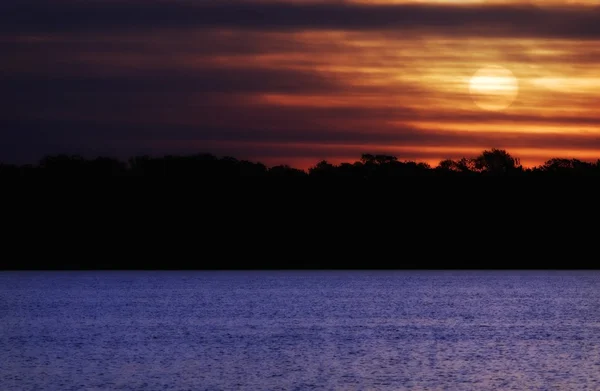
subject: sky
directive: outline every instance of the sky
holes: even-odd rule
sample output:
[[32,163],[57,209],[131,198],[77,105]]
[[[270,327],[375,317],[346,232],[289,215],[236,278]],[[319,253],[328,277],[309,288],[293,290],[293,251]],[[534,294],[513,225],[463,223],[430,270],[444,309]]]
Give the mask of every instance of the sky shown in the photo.
[[[357,0],[5,0],[0,5],[0,162],[33,164],[46,154],[64,153],[125,158],[135,155],[191,154],[204,152],[262,162],[268,165],[285,164],[305,169],[324,159],[333,163],[357,161],[362,153],[382,153],[435,165],[442,159],[475,156],[484,149],[503,148],[527,166],[539,165],[553,156],[596,161],[600,156],[600,0],[481,0],[477,1]],[[492,87],[493,108],[476,93]],[[492,70],[491,78],[474,80],[480,70]]]

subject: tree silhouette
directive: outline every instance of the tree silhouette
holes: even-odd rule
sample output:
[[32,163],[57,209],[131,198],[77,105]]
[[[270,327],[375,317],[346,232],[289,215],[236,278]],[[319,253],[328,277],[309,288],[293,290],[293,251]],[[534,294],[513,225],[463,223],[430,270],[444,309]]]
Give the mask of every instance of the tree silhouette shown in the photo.
[[88,163],[83,157],[76,155],[71,155],[61,154],[59,155],[53,155],[45,157],[40,161],[39,166],[40,168],[44,169],[45,173],[56,175],[76,175],[74,176],[85,175],[91,172],[87,169]]
[[520,161],[512,157],[506,150],[492,149],[483,151],[482,154],[475,158],[473,162],[474,168],[479,171],[489,174],[495,174],[493,175],[513,173],[521,170]]
[[306,172],[295,168],[293,168],[287,165],[280,165],[272,167],[268,170],[269,176],[276,177],[296,178],[303,177],[307,176]]
[[600,165],[598,162],[595,164],[581,161],[577,159],[554,158],[545,162],[545,164],[540,167],[540,171],[547,173],[562,175],[593,175],[597,173],[597,169]]
[[309,168],[308,172],[310,176],[315,177],[323,177],[336,176],[338,168],[335,166],[324,160],[318,163],[313,167]]
[[285,165],[278,165],[269,168],[262,163],[242,160],[229,156],[219,157],[206,153],[183,156],[166,155],[157,157],[145,155],[131,157],[125,162],[109,157],[100,157],[88,159],[78,155],[59,154],[46,156],[36,165],[17,165],[0,163],[0,176],[17,175],[108,176],[180,176],[188,178],[232,178],[255,177],[292,178],[349,178],[359,180],[416,176],[503,176],[507,175],[560,176],[600,176],[600,160],[593,162],[586,162],[578,159],[556,158],[550,159],[540,166],[526,169],[522,167],[520,161],[505,150],[493,148],[483,151],[476,157],[464,157],[456,160],[444,159],[435,167],[430,167],[427,163],[411,161],[400,161],[396,156],[381,154],[362,154],[359,160],[354,162],[344,162],[336,165],[324,160],[318,162],[306,171]]
[[448,159],[441,161],[436,169],[444,173],[472,174],[481,171],[476,168],[475,160],[473,159],[462,158],[459,160],[454,160]]

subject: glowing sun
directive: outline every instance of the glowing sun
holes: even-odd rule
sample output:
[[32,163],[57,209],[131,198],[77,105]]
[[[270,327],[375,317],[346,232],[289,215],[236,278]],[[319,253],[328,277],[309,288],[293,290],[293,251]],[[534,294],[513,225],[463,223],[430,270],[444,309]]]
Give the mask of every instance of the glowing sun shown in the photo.
[[503,67],[494,65],[485,67],[478,70],[471,78],[469,84],[469,88],[471,96],[475,104],[483,110],[496,111],[500,111],[509,107],[516,99],[519,90],[518,81],[511,71]]

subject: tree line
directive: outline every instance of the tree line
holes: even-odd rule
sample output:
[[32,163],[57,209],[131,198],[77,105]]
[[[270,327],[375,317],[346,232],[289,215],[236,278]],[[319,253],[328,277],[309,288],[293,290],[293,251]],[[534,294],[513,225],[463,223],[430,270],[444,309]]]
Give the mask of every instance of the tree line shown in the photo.
[[88,159],[78,155],[59,154],[46,156],[36,164],[18,165],[0,163],[0,175],[36,176],[41,175],[94,176],[181,176],[242,177],[285,177],[292,178],[311,177],[316,178],[329,177],[339,177],[364,179],[376,177],[419,176],[533,175],[600,176],[600,159],[593,163],[571,158],[552,158],[539,166],[528,168],[522,166],[519,159],[514,157],[505,150],[492,148],[484,151],[476,157],[455,160],[449,159],[440,161],[438,165],[433,167],[426,163],[406,160],[402,161],[395,156],[379,154],[362,154],[360,160],[350,163],[333,164],[325,160],[318,162],[307,170],[303,170],[285,165],[280,165],[269,167],[261,163],[242,160],[227,156],[220,158],[212,154],[204,153],[185,156],[176,156],[170,155],[158,157],[147,156],[137,156],[124,161],[115,158],[103,157]]
[[[594,163],[571,159],[551,159],[538,167],[526,168],[506,151],[492,148],[472,158],[441,161],[436,167],[387,155],[365,154],[355,163],[332,164],[324,160],[304,171],[287,166],[268,167],[260,163],[205,154],[187,156],[135,157],[125,162],[105,157],[93,159],[64,155],[48,156],[35,165],[3,165],[0,169],[5,178],[13,174],[33,177],[180,176],[205,179],[189,181],[193,186],[154,185],[109,186],[101,179],[88,188],[73,180],[57,181],[55,186],[11,186],[6,185],[3,194],[1,270],[14,269],[320,269],[353,268],[377,269],[478,268],[568,268],[599,269],[597,215],[600,205],[594,184],[587,181],[529,181],[534,176],[600,176],[600,161]],[[522,176],[528,180],[502,181],[456,181],[453,186],[437,179],[424,186],[399,177],[435,177]],[[249,184],[232,178],[285,178]],[[219,183],[216,187],[208,177],[215,177]],[[330,178],[351,178],[347,182]]]

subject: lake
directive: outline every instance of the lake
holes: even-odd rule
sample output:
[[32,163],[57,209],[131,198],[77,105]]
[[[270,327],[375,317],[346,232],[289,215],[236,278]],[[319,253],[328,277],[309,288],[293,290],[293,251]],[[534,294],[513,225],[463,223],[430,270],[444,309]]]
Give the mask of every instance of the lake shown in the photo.
[[600,271],[267,271],[207,272],[185,271],[90,271],[86,272],[0,272],[0,387],[3,391],[50,390],[494,390],[600,390]]

